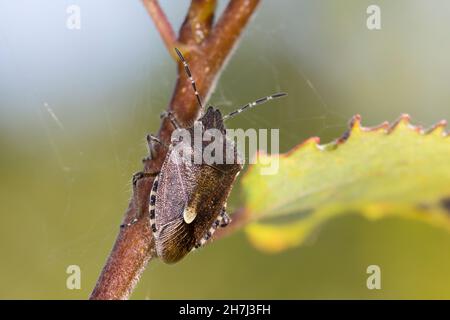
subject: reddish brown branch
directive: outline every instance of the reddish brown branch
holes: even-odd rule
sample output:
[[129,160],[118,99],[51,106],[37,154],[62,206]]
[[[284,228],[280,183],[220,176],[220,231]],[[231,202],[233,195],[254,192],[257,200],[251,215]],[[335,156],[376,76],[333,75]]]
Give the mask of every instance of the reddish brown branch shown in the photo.
[[[177,41],[164,13],[156,0],[143,0],[145,5],[163,39],[166,46],[172,54],[175,43],[186,57],[195,76],[200,94],[207,97],[225,61],[258,4],[260,0],[231,0],[219,22],[213,27],[214,12],[216,7],[216,0],[193,0],[185,20],[181,27]],[[111,253],[91,295],[90,299],[127,299],[133,290],[148,262],[154,256],[153,239],[149,228],[148,219],[140,219],[137,223],[127,228],[121,229]],[[200,111],[195,98],[191,90],[191,85],[183,71],[182,66],[178,64],[178,77],[172,97],[167,109],[173,111],[178,121],[186,126],[190,124],[197,118]],[[152,176],[138,181],[134,189],[132,198],[124,217],[124,222],[130,221],[135,217],[145,217],[147,211],[149,194],[153,181]],[[154,173],[159,171],[165,157],[165,149],[156,145],[156,158],[144,162],[144,172]],[[169,120],[163,120],[158,134],[160,139],[166,143],[169,142],[173,128]],[[229,230],[234,230],[242,225],[239,221],[245,221],[245,214],[242,213],[234,217]],[[219,233],[218,237],[225,235]]]

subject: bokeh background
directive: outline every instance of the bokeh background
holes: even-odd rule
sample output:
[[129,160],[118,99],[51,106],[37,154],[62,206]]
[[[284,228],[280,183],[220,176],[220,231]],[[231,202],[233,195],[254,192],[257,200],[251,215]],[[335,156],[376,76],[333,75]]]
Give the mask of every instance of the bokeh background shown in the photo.
[[[88,297],[112,246],[131,193],[130,176],[141,168],[140,159],[146,154],[145,135],[158,129],[160,112],[167,106],[175,80],[175,66],[140,1],[104,0],[41,1],[0,0],[0,299],[83,299]],[[450,119],[450,2],[446,0],[371,0],[313,0],[295,1],[263,1],[220,79],[210,102],[227,112],[253,99],[278,90],[288,91],[289,97],[280,102],[267,105],[229,121],[231,127],[280,128],[281,150],[286,151],[310,136],[320,136],[324,143],[342,134],[351,115],[362,114],[364,125],[374,125],[386,120],[394,120],[402,113],[409,113],[416,124],[430,125],[444,118]],[[264,254],[251,247],[242,232],[221,240],[171,266],[154,261],[149,265],[132,298],[309,298],[450,298],[450,234],[422,223],[393,218],[371,223],[354,215],[330,221],[307,245],[275,255]],[[160,1],[176,29],[182,23],[189,1]],[[366,8],[371,4],[380,5],[382,12],[382,30],[370,32],[366,26]],[[66,285],[66,267],[73,264],[80,265],[82,274],[82,290],[67,290]],[[380,265],[382,273],[382,290],[366,289],[366,267],[371,264]],[[71,3],[81,7],[81,30],[66,29],[67,8]],[[237,208],[241,200],[238,185],[233,192],[229,208]],[[227,2],[220,1],[221,11]]]

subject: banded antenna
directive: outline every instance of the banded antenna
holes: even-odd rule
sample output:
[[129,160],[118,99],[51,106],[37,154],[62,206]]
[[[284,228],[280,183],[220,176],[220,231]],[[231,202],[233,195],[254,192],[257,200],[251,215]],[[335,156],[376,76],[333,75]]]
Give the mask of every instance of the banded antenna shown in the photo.
[[224,121],[248,109],[250,109],[258,105],[263,104],[271,100],[282,97],[287,95],[287,93],[279,92],[256,100],[245,105],[223,117]]
[[198,104],[202,110],[203,107],[202,102],[198,91],[196,85],[195,80],[193,79],[191,71],[187,62],[181,52],[176,48],[175,49],[175,50],[181,61],[184,67],[186,73],[192,85],[193,90],[198,102]]

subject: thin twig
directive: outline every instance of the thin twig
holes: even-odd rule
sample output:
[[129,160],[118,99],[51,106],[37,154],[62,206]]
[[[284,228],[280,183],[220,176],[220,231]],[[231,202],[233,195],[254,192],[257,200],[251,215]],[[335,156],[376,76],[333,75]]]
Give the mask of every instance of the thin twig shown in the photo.
[[148,13],[152,18],[159,33],[165,45],[169,51],[172,51],[177,38],[175,33],[171,25],[162,9],[159,4],[157,0],[143,0],[142,2]]
[[[225,61],[229,56],[241,33],[258,5],[259,0],[231,0],[215,28],[213,22],[216,5],[216,0],[193,0],[185,20],[180,29],[179,36],[175,43],[172,29],[156,0],[143,0],[160,33],[168,50],[173,50],[172,46],[176,43],[189,61],[192,72],[195,76],[199,92],[206,100]],[[148,219],[140,219],[137,223],[127,228],[121,229],[111,253],[92,293],[90,299],[127,299],[132,292],[148,262],[154,257],[153,239],[149,226]],[[167,109],[173,112],[178,121],[186,126],[192,123],[198,116],[200,111],[195,98],[190,89],[191,85],[184,73],[181,64],[178,64],[178,77],[172,97]],[[144,218],[147,213],[149,193],[153,182],[153,177],[148,177],[138,181],[133,191],[133,195],[124,217],[124,222],[129,222],[135,217]],[[156,144],[156,157],[150,161],[144,161],[144,172],[154,173],[159,172],[167,151]],[[169,119],[162,121],[158,136],[163,142],[169,143],[173,128]],[[238,214],[230,226],[230,230],[235,230],[233,226],[241,226]]]

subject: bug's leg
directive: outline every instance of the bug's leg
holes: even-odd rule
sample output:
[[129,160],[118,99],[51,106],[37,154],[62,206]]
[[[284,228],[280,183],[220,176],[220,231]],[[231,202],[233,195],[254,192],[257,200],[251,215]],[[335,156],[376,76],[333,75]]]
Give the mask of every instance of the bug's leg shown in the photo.
[[155,208],[156,198],[156,194],[158,187],[158,185],[159,175],[155,177],[150,195],[149,206],[149,216],[151,229],[153,233],[156,233],[157,231],[155,217]]
[[223,228],[224,227],[225,227],[231,222],[231,218],[229,216],[226,212],[225,205],[224,208],[222,210],[221,214],[222,218],[221,222],[219,226]]
[[181,126],[175,117],[172,111],[164,111],[160,116],[161,119],[165,118],[169,118],[169,119],[176,130],[177,129],[181,128]]
[[142,172],[138,172],[134,174],[133,173],[132,179],[132,183],[134,188],[136,186],[138,181],[144,178],[150,177],[154,177],[158,175],[159,173]]
[[193,249],[194,250],[199,248],[206,244],[210,239],[218,227],[221,226],[224,220],[224,212],[229,221],[230,220],[228,216],[223,209],[222,211],[217,218],[210,228],[208,230],[204,236],[195,245]]
[[[140,180],[147,177],[154,177],[156,176],[155,180],[156,180],[159,173],[158,173],[138,172],[134,174],[133,173],[132,181],[134,193],[138,182]],[[121,228],[128,227],[134,224],[138,221],[138,217],[134,217],[132,221],[120,225]]]
[[150,161],[156,157],[155,144],[156,143],[161,145],[167,148],[167,146],[157,137],[151,134],[147,134],[146,141],[147,139],[147,145],[149,153],[149,155],[143,159],[143,161],[144,163],[148,161]]

